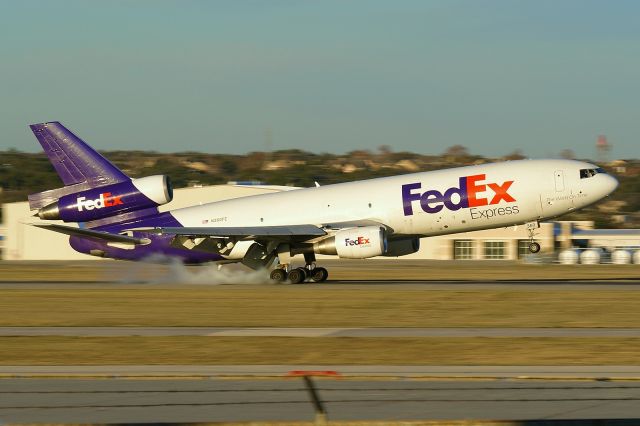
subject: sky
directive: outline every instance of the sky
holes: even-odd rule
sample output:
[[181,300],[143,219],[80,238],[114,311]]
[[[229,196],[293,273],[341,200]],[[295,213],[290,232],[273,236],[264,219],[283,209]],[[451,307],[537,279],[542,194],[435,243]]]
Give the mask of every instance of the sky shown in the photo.
[[211,0],[106,0],[0,0],[0,150],[12,148],[36,153],[40,148],[27,125],[58,120],[99,150],[141,149],[165,152],[192,151],[230,153],[296,148],[309,151],[339,153],[388,145],[392,150],[436,154],[457,143],[480,155],[497,156],[520,150],[531,158],[557,157],[563,149],[572,149],[580,158],[594,158],[596,136],[604,133],[613,147],[613,158],[640,158],[640,2],[633,0],[394,0]]

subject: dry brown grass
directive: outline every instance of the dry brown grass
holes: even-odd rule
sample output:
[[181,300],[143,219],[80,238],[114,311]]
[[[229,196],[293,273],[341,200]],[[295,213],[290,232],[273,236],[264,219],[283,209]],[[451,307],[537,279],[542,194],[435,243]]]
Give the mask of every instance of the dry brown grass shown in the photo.
[[132,288],[118,286],[111,288],[54,288],[0,289],[0,326],[230,326],[293,327],[640,327],[640,291],[631,289],[601,290],[574,289],[570,287],[529,290],[510,287],[502,289],[426,289],[418,286],[395,289],[387,287],[365,286],[355,288],[296,286],[197,286],[162,288],[149,286]]
[[640,357],[640,339],[604,338],[354,338],[222,337],[0,337],[0,365],[128,365],[151,364],[251,364],[372,365],[376,364],[403,365],[636,365]]
[[[0,288],[0,326],[218,326],[305,327],[640,327],[640,291],[633,289],[592,289],[550,286],[543,289],[520,287],[465,287],[458,289],[417,286],[287,286],[279,285],[235,286],[201,286],[115,285],[70,287],[53,284],[46,286]],[[112,364],[361,364],[522,365],[637,364],[640,359],[640,339],[606,338],[345,338],[227,337],[178,336],[174,337],[0,337],[0,364],[85,365]],[[491,266],[465,263],[430,263],[427,269],[424,263],[373,262],[368,270],[347,263],[335,265],[331,272],[335,278],[476,279],[493,276],[506,279],[538,278],[608,278],[637,275],[638,267],[596,266],[592,268],[503,264]],[[112,280],[113,264],[108,265],[80,263],[77,269],[46,264],[18,264],[0,265],[0,281],[19,280],[37,282]],[[163,268],[149,267],[149,275],[167,273]]]

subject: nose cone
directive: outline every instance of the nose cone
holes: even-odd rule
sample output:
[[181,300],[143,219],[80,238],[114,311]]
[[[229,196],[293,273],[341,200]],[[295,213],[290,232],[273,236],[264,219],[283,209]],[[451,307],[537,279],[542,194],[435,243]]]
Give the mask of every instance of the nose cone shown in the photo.
[[617,179],[610,175],[602,175],[603,185],[602,183],[604,195],[603,193],[603,196],[607,196],[613,192],[618,187],[619,183]]

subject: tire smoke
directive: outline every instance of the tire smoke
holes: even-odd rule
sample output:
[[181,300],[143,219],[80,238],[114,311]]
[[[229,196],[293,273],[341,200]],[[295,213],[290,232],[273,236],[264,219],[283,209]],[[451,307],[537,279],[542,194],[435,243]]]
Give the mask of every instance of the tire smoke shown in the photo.
[[225,264],[221,265],[213,263],[198,265],[185,265],[179,259],[162,256],[154,256],[139,262],[128,262],[121,264],[125,267],[119,268],[115,274],[119,283],[124,284],[142,283],[151,284],[176,284],[199,285],[242,285],[273,284],[267,270],[251,270],[239,264]]

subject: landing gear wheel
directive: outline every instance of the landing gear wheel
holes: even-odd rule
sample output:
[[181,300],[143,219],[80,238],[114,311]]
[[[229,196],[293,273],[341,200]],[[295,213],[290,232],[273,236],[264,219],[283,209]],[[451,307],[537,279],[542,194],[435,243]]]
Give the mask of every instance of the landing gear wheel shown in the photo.
[[328,271],[324,268],[320,267],[316,267],[310,271],[310,277],[312,281],[317,282],[321,282],[325,281],[328,277]]
[[302,268],[297,268],[292,270],[291,270],[288,275],[289,281],[293,284],[298,284],[304,282],[307,277],[306,275],[306,271]]
[[539,243],[535,242],[531,242],[528,247],[530,252],[533,253],[537,253],[540,251],[541,247]]
[[273,269],[270,274],[270,279],[277,282],[284,282],[287,278],[287,273],[284,269],[279,268]]
[[304,280],[302,281],[306,281],[310,276],[310,270],[304,267],[300,267],[296,269],[300,269],[304,274]]

